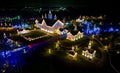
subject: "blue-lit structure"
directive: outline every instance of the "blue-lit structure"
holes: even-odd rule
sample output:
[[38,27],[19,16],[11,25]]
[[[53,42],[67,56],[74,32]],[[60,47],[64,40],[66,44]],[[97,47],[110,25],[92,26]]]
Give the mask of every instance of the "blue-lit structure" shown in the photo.
[[[11,70],[11,68],[15,68],[20,66],[20,67],[25,63],[22,62],[24,55],[23,57],[24,53],[28,52],[29,51],[28,47],[29,48],[28,46],[24,46],[24,47],[13,49],[15,50],[8,50],[0,51],[0,70],[4,69],[8,64],[8,66]],[[26,52],[24,52],[25,50]]]
[[99,34],[101,30],[100,31],[100,27],[96,26],[96,25],[89,21],[84,21],[80,24],[82,24],[82,31],[85,32],[83,33],[88,35],[93,34]]
[[[0,50],[0,70],[4,69],[2,70],[5,71],[3,70],[7,68],[7,67],[12,68],[12,67],[16,67],[19,65],[17,64],[22,65],[22,64],[21,61],[22,63],[21,59],[22,61],[23,55],[25,52],[26,50],[27,52],[29,47],[27,46],[22,46],[24,47],[20,46],[17,46],[21,44],[15,45],[15,42],[7,37],[4,33],[3,39],[4,40],[0,41],[1,42],[0,47],[1,45]],[[12,43],[10,42],[12,41]],[[1,70],[0,72],[1,73]]]
[[84,21],[80,24],[82,24],[82,32],[83,30],[84,34],[89,35],[94,34],[107,33],[116,32],[120,32],[120,29],[118,25],[111,25],[113,26],[107,25],[108,26],[104,25],[100,26],[92,23],[93,22],[88,21]]
[[11,27],[15,28],[19,28],[20,29],[25,28],[29,28],[31,26],[26,23],[23,24],[18,24]]
[[52,15],[51,11],[49,11],[48,18],[49,19],[53,19],[53,15]]
[[[28,53],[29,55],[30,50],[35,48],[36,47],[40,46],[41,47],[42,47],[46,44],[44,43],[48,43],[48,40],[38,43],[26,45],[24,45],[20,47],[12,49],[7,49],[5,48],[4,50],[0,51],[0,70],[4,69],[8,64],[9,69],[10,68],[22,67],[20,66],[23,65],[22,59],[23,61],[24,54]],[[53,39],[54,38],[50,39],[53,40]],[[4,38],[5,39],[8,37]],[[4,42],[3,44],[5,44]]]

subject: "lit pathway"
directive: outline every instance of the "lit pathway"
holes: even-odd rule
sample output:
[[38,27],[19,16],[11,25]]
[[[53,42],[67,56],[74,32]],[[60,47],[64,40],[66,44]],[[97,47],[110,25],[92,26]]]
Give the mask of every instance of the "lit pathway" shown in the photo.
[[25,49],[29,49],[29,50],[34,48],[37,47],[43,47],[47,44],[53,43],[54,42],[58,40],[63,38],[65,36],[64,35],[60,36],[53,37],[49,39],[43,41],[37,42],[39,43],[29,44],[20,48],[17,48],[11,51],[14,52],[19,51]]
[[34,47],[40,46],[41,47],[45,45],[45,44],[49,44],[54,42],[60,39],[62,39],[62,38],[64,35],[60,36],[57,36],[47,40],[37,43],[33,44],[29,44],[28,46],[30,49]]

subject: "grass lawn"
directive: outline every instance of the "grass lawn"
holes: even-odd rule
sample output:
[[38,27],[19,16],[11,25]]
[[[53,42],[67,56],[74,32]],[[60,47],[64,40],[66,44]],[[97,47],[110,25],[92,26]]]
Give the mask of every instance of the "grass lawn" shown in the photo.
[[32,31],[29,33],[23,35],[28,38],[31,37],[29,38],[34,38],[46,35],[46,34],[39,31]]
[[[24,37],[29,38],[35,38],[39,37],[43,38],[39,38],[33,41],[29,41],[25,39],[19,35],[13,35],[12,38],[13,39],[17,41],[19,41],[25,44],[30,44],[42,41],[51,37],[52,36],[46,36],[44,35],[46,35],[46,34],[36,30],[37,31],[32,31],[29,33],[23,34]],[[41,36],[44,36],[46,37],[43,37]]]

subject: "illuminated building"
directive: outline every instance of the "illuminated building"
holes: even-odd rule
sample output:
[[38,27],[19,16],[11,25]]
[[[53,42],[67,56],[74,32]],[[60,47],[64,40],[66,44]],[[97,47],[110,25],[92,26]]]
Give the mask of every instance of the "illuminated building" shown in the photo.
[[77,52],[70,50],[72,51],[69,51],[68,55],[72,57],[74,58],[72,59],[76,59],[76,58],[78,54]]
[[77,46],[72,46],[71,48],[73,49],[68,52],[68,56],[72,57],[72,59],[77,60],[77,55],[79,54],[75,51],[77,48]]
[[94,58],[96,53],[96,51],[92,49],[91,48],[91,47],[93,43],[94,42],[90,40],[88,45],[87,49],[85,49],[82,51],[82,55],[90,59]]
[[51,11],[49,11],[48,18],[49,19],[53,19],[53,15],[52,15]]
[[83,37],[83,33],[82,33],[80,31],[75,35],[73,35],[69,32],[67,33],[67,37],[65,38],[71,41],[75,41]]
[[87,49],[82,51],[82,55],[90,59],[93,59],[95,57],[96,51],[91,49]]
[[61,35],[69,33],[68,32],[68,30],[67,29],[63,29],[65,30],[61,31]]
[[57,20],[57,15],[55,13],[54,17],[50,10],[49,9],[49,13],[47,15],[46,13],[40,17],[42,17],[42,19],[48,19],[53,20]]
[[12,27],[11,23],[9,23],[3,22],[5,23],[1,23],[0,26],[1,27],[5,29],[6,28],[12,28]]
[[29,32],[29,30],[22,29],[24,30],[20,31],[17,30],[18,36],[20,34],[24,34]]
[[77,20],[76,18],[76,22],[80,22],[79,23],[84,21],[84,19],[82,19],[78,18]]
[[72,50],[75,51],[79,48],[78,47],[77,45],[73,46],[72,45]]
[[82,24],[82,29],[85,34],[99,34],[101,31],[100,27],[97,27],[95,23],[94,26],[92,22],[84,21],[80,24]]
[[40,28],[40,29],[49,33],[54,33],[61,34],[61,31],[59,29],[64,27],[64,24],[59,20],[57,20],[53,26],[48,26],[45,21],[44,19],[41,24],[35,24],[36,27]]
[[15,25],[12,25],[12,28],[20,28],[18,29],[30,28],[30,25],[29,25],[25,23],[21,24]]
[[57,16],[55,14],[54,19],[55,20],[57,20]]
[[[39,24],[39,22],[36,18],[35,23],[35,24]],[[43,18],[44,18],[44,17],[43,16]]]

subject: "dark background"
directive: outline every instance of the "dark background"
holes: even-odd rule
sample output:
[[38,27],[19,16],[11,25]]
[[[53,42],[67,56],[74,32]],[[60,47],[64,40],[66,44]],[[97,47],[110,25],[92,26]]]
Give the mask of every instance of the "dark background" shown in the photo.
[[[75,10],[77,10],[73,12],[76,12],[78,10],[80,12],[85,12],[91,14],[97,13],[100,14],[109,14],[107,15],[117,17],[117,20],[120,16],[119,6],[120,7],[118,0],[0,0],[0,10],[4,11],[4,9],[17,8],[32,7],[71,7]],[[71,10],[72,12],[72,9]]]
[[68,7],[94,7],[109,8],[119,8],[119,2],[118,2],[115,0],[110,1],[112,0],[0,0],[0,7],[20,7],[24,6],[22,7],[27,6],[31,6],[46,7],[56,7],[61,6],[66,7],[70,6]]

